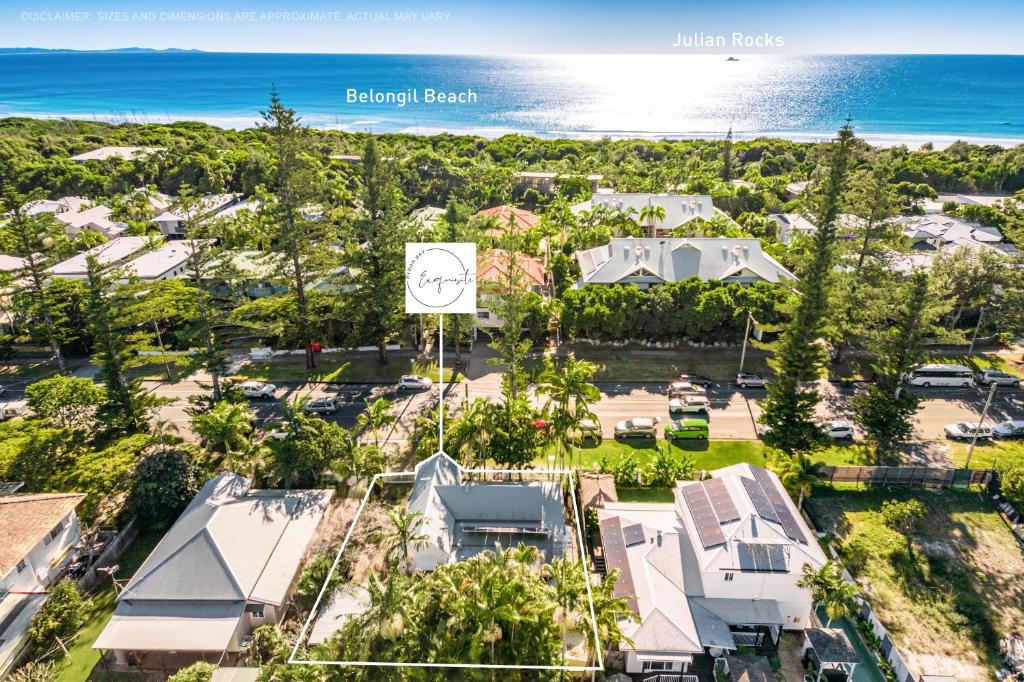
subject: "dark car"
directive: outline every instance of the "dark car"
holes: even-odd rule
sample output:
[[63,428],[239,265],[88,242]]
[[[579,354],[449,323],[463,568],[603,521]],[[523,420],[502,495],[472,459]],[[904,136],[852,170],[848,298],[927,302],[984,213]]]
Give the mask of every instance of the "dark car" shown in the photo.
[[711,386],[713,382],[710,378],[703,375],[683,373],[675,381],[686,382],[694,385],[701,386],[706,388]]

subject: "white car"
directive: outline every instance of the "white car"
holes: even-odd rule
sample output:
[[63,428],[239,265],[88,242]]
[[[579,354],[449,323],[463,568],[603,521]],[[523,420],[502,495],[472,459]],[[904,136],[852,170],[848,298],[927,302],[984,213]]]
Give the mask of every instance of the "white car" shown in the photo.
[[265,399],[275,399],[277,387],[272,384],[255,381],[246,381],[241,386],[241,390],[244,396],[248,398]]
[[406,389],[411,390],[426,390],[431,388],[433,383],[430,378],[417,375],[403,375],[399,380],[397,387],[400,390]]
[[706,394],[706,388],[686,381],[678,381],[670,383],[668,394],[669,398],[675,398],[694,394],[701,395]]
[[995,437],[1006,439],[1015,439],[1024,438],[1024,420],[1011,420],[997,423],[992,428],[992,432]]
[[854,428],[852,423],[846,420],[832,420],[822,425],[822,431],[828,437],[834,440],[854,439]]
[[699,395],[686,395],[678,398],[674,398],[669,401],[669,412],[674,414],[677,413],[707,413],[710,409],[710,402],[706,397]]
[[984,385],[988,385],[995,384],[1001,386],[1009,386],[1015,388],[1020,386],[1020,378],[1003,371],[988,369],[978,374],[976,378],[977,383]]
[[992,429],[987,426],[980,426],[975,422],[959,422],[951,424],[945,426],[945,432],[947,437],[953,439],[973,439],[976,431],[978,439],[987,439],[991,437],[992,433]]
[[326,397],[324,398],[318,398],[308,401],[303,407],[304,412],[312,414],[326,414],[331,415],[338,411],[338,403],[335,398]]

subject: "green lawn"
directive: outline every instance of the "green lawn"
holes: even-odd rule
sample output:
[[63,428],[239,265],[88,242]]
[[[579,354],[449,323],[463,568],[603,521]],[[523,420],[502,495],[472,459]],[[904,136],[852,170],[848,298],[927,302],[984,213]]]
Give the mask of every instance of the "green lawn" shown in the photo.
[[[999,664],[997,645],[1000,634],[1020,629],[1024,623],[1024,586],[1018,578],[1024,571],[1024,557],[1010,531],[983,494],[961,490],[886,489],[879,487],[860,489],[818,486],[806,505],[820,526],[834,535],[837,548],[848,569],[868,591],[870,602],[914,671],[943,670],[963,680],[993,679]],[[912,542],[885,525],[879,510],[884,500],[916,497],[923,502],[928,513],[911,535]]]
[[[716,381],[729,381],[734,379],[739,366],[740,348],[681,349],[665,350],[595,348],[582,344],[574,349],[576,357],[595,363],[599,367],[595,379],[599,381],[668,381],[685,372],[705,375]],[[744,367],[746,371],[767,372],[766,352],[749,349]]]
[[976,372],[991,369],[1003,371],[1018,376],[1022,376],[1021,367],[1013,361],[1008,361],[1007,356],[995,354],[978,354],[972,355],[946,354],[928,357],[928,362],[943,364],[961,364],[969,367]]
[[[86,623],[69,650],[69,654],[58,666],[57,682],[82,682],[86,680],[112,679],[98,665],[100,661],[100,653],[91,647],[109,620],[115,608],[115,597],[112,583],[107,579],[100,590],[93,594],[90,600]],[[118,561],[120,568],[117,574],[118,579],[130,577],[141,564],[163,536],[163,532],[142,532],[131,544]],[[143,679],[141,675],[127,676],[119,674],[118,679]]]
[[672,489],[662,488],[617,488],[618,501],[623,502],[654,503],[672,503],[674,500],[674,495]]
[[[1024,440],[1008,441],[997,441],[986,443],[979,441],[974,450],[970,462],[970,468],[996,468],[1003,469],[1011,466],[1024,464]],[[952,445],[951,457],[958,468],[966,465],[966,455],[970,443],[958,443]]]
[[[412,373],[428,376],[436,382],[439,378],[437,362],[421,363],[411,363],[409,356],[392,356],[388,364],[382,366],[378,363],[376,354],[342,355],[321,355],[317,361],[317,367],[311,370],[305,369],[303,356],[291,356],[267,362],[250,362],[243,365],[236,375],[241,378],[268,381],[297,380],[362,383],[371,382],[395,383],[402,375]],[[445,381],[452,381],[452,369],[445,367]]]
[[29,361],[7,364],[0,366],[0,379],[10,381],[22,379],[32,379],[41,377],[58,371],[57,365],[47,360],[33,360]]

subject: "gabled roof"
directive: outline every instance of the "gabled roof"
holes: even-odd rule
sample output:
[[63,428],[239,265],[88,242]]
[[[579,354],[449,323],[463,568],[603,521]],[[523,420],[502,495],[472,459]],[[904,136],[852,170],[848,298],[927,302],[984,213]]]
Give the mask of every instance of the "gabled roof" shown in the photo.
[[12,569],[84,499],[86,495],[77,493],[43,494],[27,493],[0,496],[0,578]]
[[[500,249],[492,249],[479,255],[477,261],[477,282],[500,282],[503,277],[507,277],[510,258],[508,251]],[[543,286],[545,282],[545,268],[543,260],[518,252],[515,256],[516,265],[524,280],[532,286]]]
[[515,232],[527,230],[537,225],[541,218],[532,212],[509,205],[501,205],[479,211],[473,217],[496,218],[496,227],[487,231],[490,236],[499,236],[505,233],[511,220]]
[[710,220],[716,214],[711,195],[686,195],[635,193],[610,193],[594,195],[588,205],[583,204],[577,205],[591,211],[598,206],[619,210],[632,211],[634,220],[642,224],[640,213],[647,207],[659,207],[665,210],[665,219],[656,221],[653,226],[657,229],[670,230],[684,225],[695,219]]
[[577,286],[589,284],[611,284],[630,281],[630,278],[646,277],[669,282],[677,282],[693,277],[708,281],[743,277],[770,282],[778,282],[797,279],[794,275],[762,250],[759,240],[752,238],[620,238],[612,239],[609,244],[577,252],[576,256],[582,276]]
[[100,266],[114,265],[145,248],[149,242],[148,238],[139,236],[128,236],[116,238],[87,250],[48,268],[47,272],[54,276],[84,276],[87,272],[87,260],[90,256],[94,257]]

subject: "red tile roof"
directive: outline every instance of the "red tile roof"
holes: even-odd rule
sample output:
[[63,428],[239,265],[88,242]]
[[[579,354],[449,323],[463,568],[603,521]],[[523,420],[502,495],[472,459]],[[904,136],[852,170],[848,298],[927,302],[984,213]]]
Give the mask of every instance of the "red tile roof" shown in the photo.
[[[502,282],[502,277],[507,276],[510,259],[507,251],[500,249],[494,249],[478,255],[477,264],[477,280],[481,282]],[[533,286],[545,286],[545,267],[543,261],[525,254],[519,253],[516,256],[516,262],[524,277]]]
[[488,234],[492,236],[501,236],[507,229],[511,220],[516,231],[520,231],[532,228],[538,224],[540,217],[532,212],[509,205],[502,205],[482,210],[473,217],[496,217],[497,225],[496,229],[489,230]]
[[87,496],[83,494],[70,493],[66,494],[20,494],[0,496],[0,576],[4,575],[17,564]]

